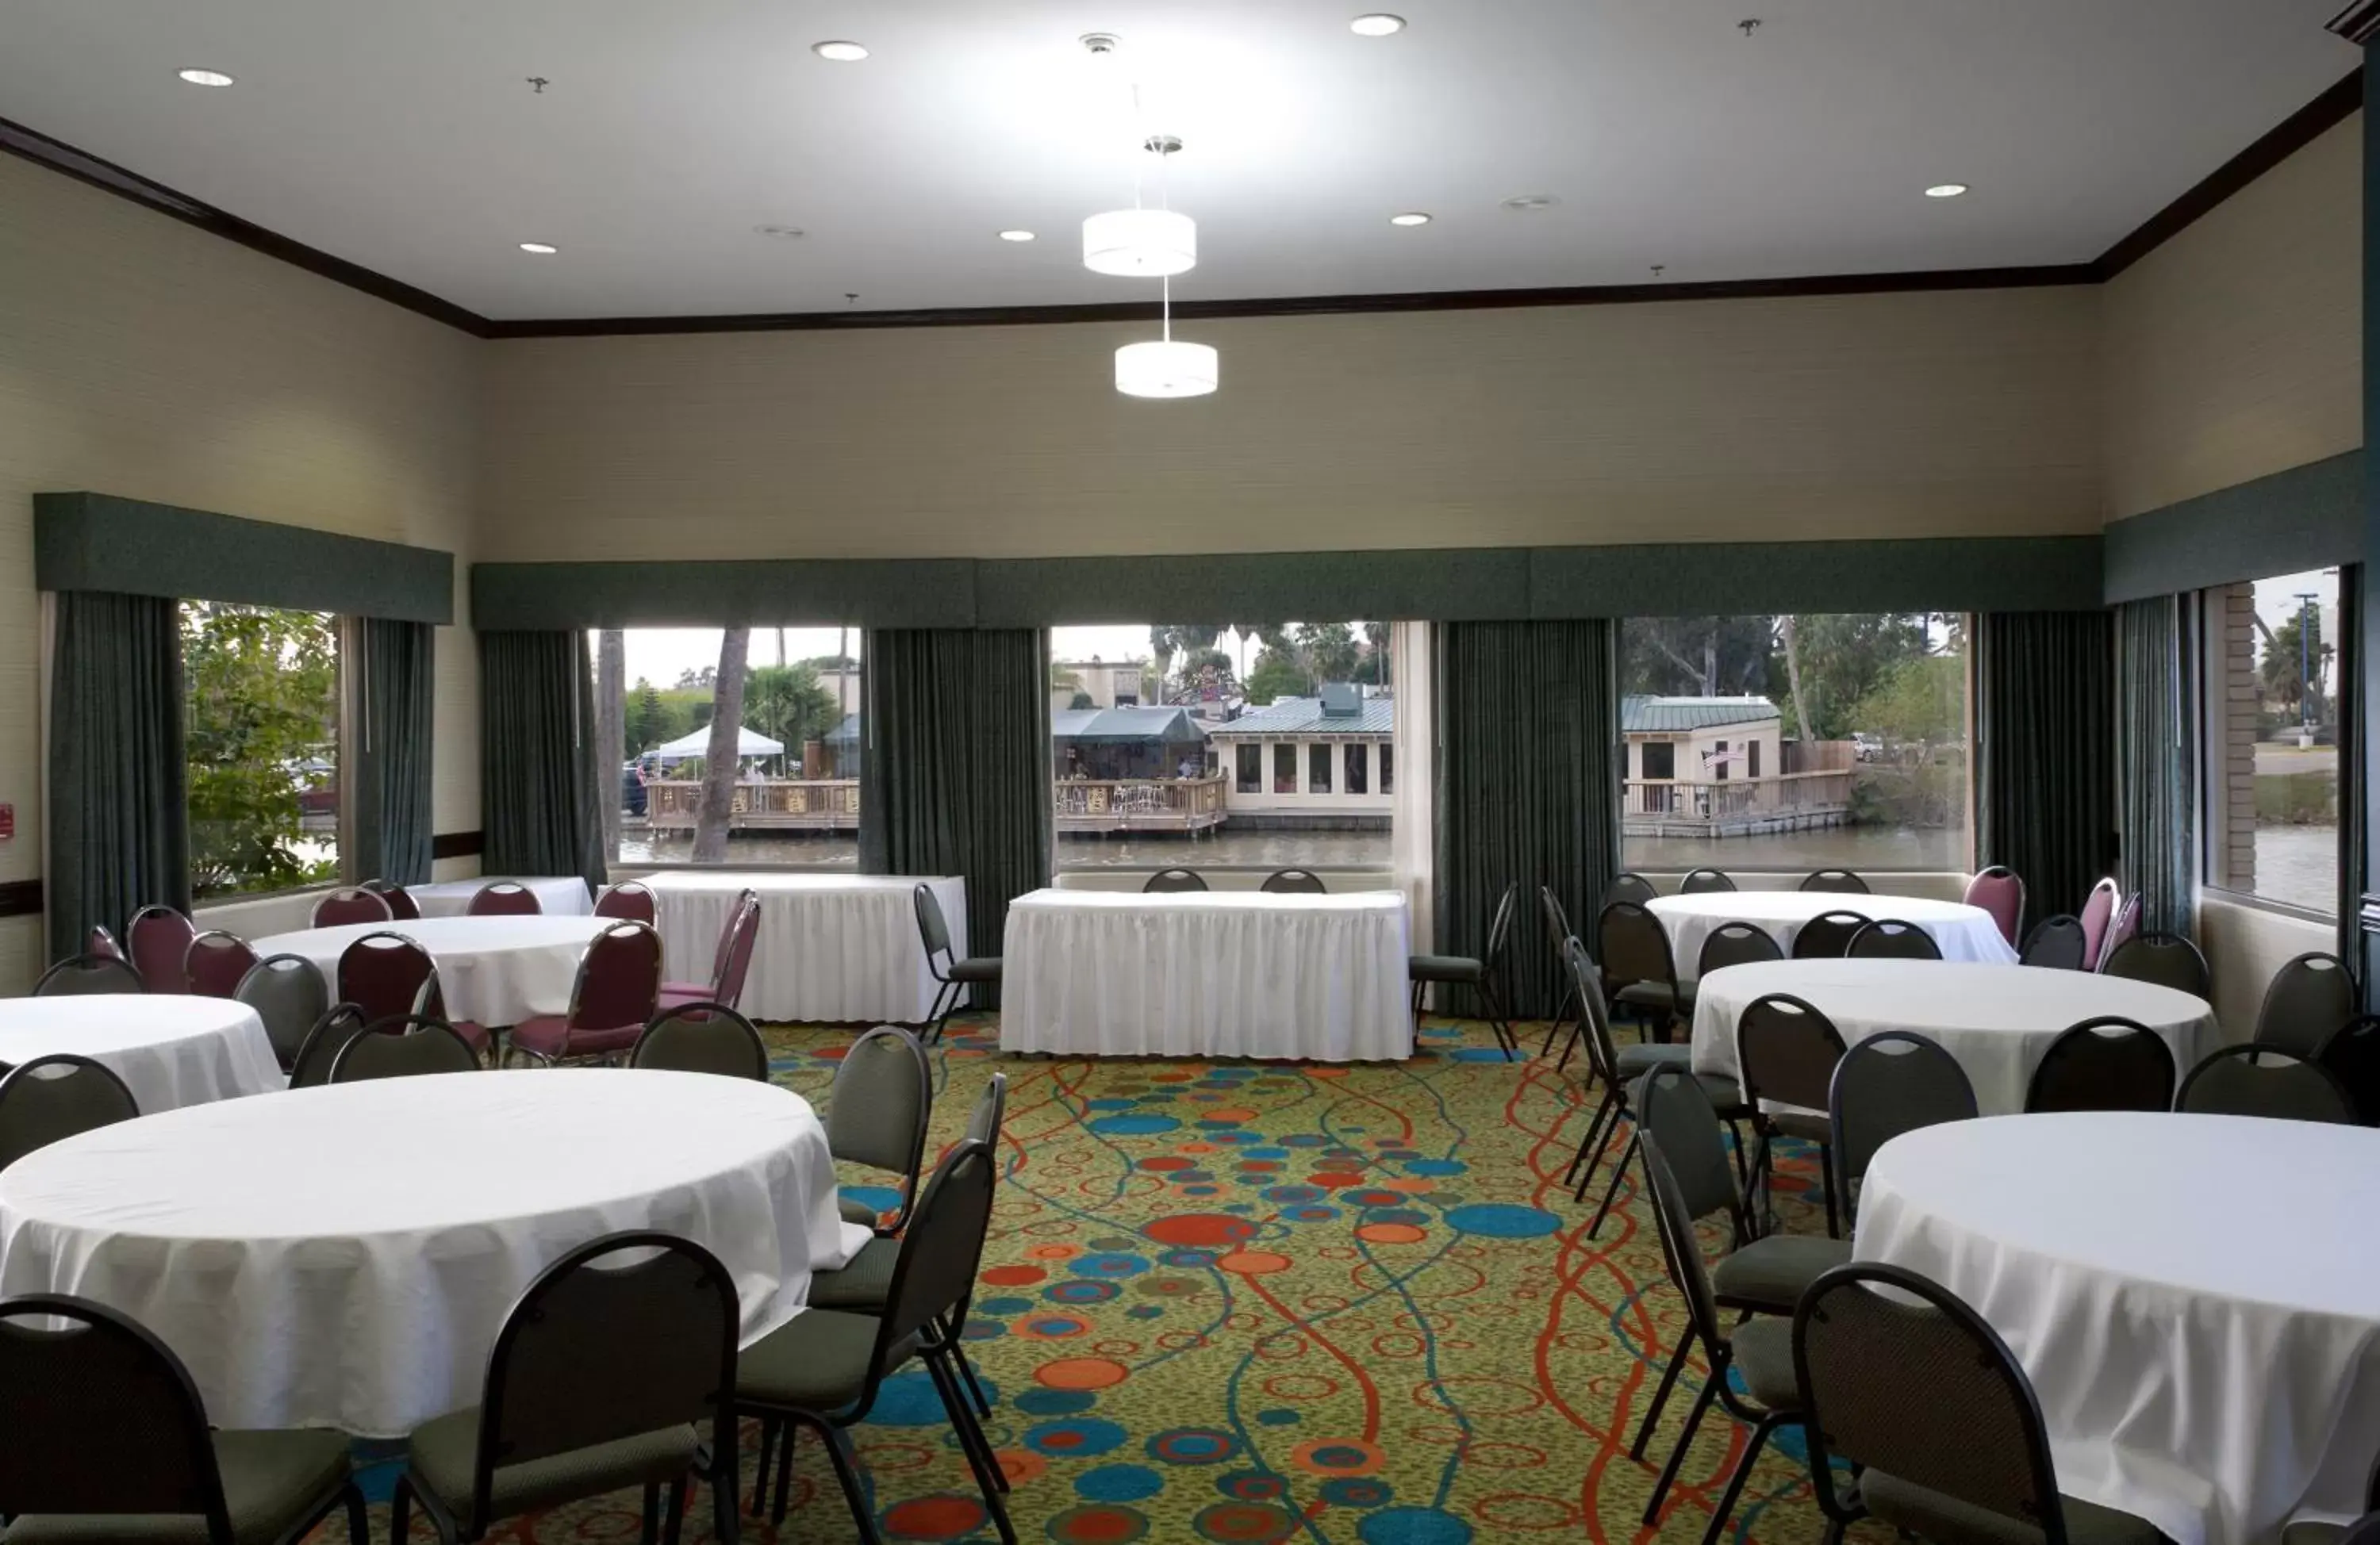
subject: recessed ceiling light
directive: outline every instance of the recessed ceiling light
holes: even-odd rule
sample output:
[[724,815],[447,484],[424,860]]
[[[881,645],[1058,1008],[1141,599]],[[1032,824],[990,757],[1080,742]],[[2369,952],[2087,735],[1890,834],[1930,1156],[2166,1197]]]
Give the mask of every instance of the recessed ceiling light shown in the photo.
[[1007,229],[998,233],[1000,240],[1014,243],[1027,243],[1036,239],[1036,233],[1023,229]]
[[1428,224],[1432,218],[1428,213],[1420,211],[1407,211],[1390,216],[1390,222],[1392,225],[1403,227],[1414,227]]
[[177,72],[181,80],[195,85],[212,87],[227,87],[234,84],[234,77],[222,71],[200,67],[183,68]]
[[1557,201],[1553,196],[1543,194],[1526,194],[1511,197],[1501,201],[1501,207],[1511,211],[1531,212],[1546,210],[1554,206]]
[[1934,199],[1948,199],[1959,197],[1970,191],[1970,186],[1962,183],[1943,183],[1927,187],[1925,191],[1926,197]]
[[869,51],[858,42],[843,40],[830,40],[812,44],[813,52],[822,58],[837,62],[856,62],[869,57]]
[[1355,17],[1350,23],[1351,30],[1359,35],[1368,37],[1383,37],[1392,35],[1403,30],[1407,24],[1402,17],[1386,13],[1369,13]]
[[518,244],[519,249],[525,253],[535,255],[552,255],[558,252],[558,247],[548,243],[534,241],[525,241]]

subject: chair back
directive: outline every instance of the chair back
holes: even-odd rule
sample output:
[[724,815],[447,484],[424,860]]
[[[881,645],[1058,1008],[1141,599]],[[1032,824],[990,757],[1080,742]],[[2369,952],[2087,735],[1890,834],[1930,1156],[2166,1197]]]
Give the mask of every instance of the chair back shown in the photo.
[[1640,903],[1614,900],[1606,905],[1599,921],[1599,952],[1605,980],[1622,987],[1645,983],[1675,986],[1675,972],[1668,935],[1659,919]]
[[2023,882],[2013,871],[2003,865],[1991,865],[1980,871],[1972,877],[1962,897],[1965,904],[1978,908],[1989,914],[2010,947],[2018,945],[2026,899]]
[[928,885],[919,882],[913,889],[913,906],[918,927],[921,943],[930,972],[938,983],[948,984],[948,967],[953,963],[953,952],[946,919],[936,896]]
[[1690,1328],[1704,1344],[1706,1354],[1723,1353],[1729,1343],[1729,1330],[1722,1321],[1694,1225],[1694,1215],[1671,1161],[1655,1135],[1640,1128],[1643,1166],[1648,1181],[1658,1234],[1670,1277],[1687,1304]]
[[2072,914],[2058,914],[2041,921],[2027,936],[2020,951],[2020,964],[2046,969],[2085,970],[2089,957],[2089,939],[2082,922]]
[[388,905],[392,921],[409,921],[420,919],[421,914],[419,902],[403,885],[382,878],[375,878],[365,881],[362,887],[380,895]]
[[2203,1058],[2183,1080],[2173,1104],[2176,1111],[2346,1124],[2356,1122],[2355,1102],[2341,1082],[2324,1065],[2286,1051],[2247,1044],[2223,1047]]
[[908,1339],[963,1308],[971,1297],[997,1189],[997,1166],[990,1150],[981,1142],[963,1139],[942,1158],[907,1217],[882,1310],[863,1411],[897,1351]]
[[[0,1446],[0,1505],[17,1516],[136,1515],[150,1527],[174,1515],[203,1519],[203,1533],[155,1530],[155,1538],[201,1538],[215,1545],[231,1545],[235,1538],[202,1404],[186,1368],[158,1338],[127,1316],[84,1298],[29,1294],[0,1300],[0,1426],[9,1436]],[[95,1527],[88,1538],[108,1537]]]
[[1937,1042],[1913,1031],[1891,1030],[1870,1036],[1849,1047],[1835,1067],[1828,1100],[1832,1157],[1847,1193],[1863,1177],[1876,1152],[1895,1136],[1934,1125],[1977,1117],[1980,1108],[1970,1080],[1959,1062]]
[[2338,1028],[2358,1017],[2358,995],[2354,976],[2336,955],[2312,951],[2290,960],[2275,975],[2263,1000],[2256,1021],[2254,1038],[2258,1043],[2313,1056]]
[[1144,884],[1143,894],[1202,892],[1209,889],[1207,880],[1195,872],[1182,867],[1169,867],[1153,873]]
[[514,881],[501,880],[484,885],[472,895],[466,906],[466,916],[499,916],[540,915],[543,908],[535,892]]
[[1517,915],[1521,887],[1518,882],[1512,882],[1504,887],[1491,920],[1486,948],[1481,959],[1488,974],[1493,977],[1499,971],[1505,958]]
[[1847,910],[1829,910],[1803,923],[1795,933],[1790,957],[1795,960],[1839,959],[1845,955],[1853,937],[1869,925],[1871,920],[1864,914]]
[[1938,960],[1942,958],[1936,940],[1920,926],[1897,919],[1880,919],[1868,923],[1852,935],[1845,950],[1845,958]]
[[696,1002],[671,1008],[652,1019],[632,1049],[627,1062],[630,1068],[708,1073],[769,1081],[770,1055],[757,1029],[735,1008],[717,1002]]
[[307,1032],[290,1064],[290,1089],[322,1086],[330,1082],[333,1066],[349,1041],[361,1033],[370,1023],[360,1008],[351,1003],[342,1003],[326,1009]]
[[1609,1026],[1609,1007],[1602,986],[1603,975],[1580,940],[1573,936],[1564,942],[1563,955],[1581,1002],[1582,1022],[1585,1027],[1585,1044],[1592,1073],[1609,1088],[1618,1089],[1617,1049]]
[[248,942],[229,931],[212,930],[195,935],[187,948],[182,974],[190,994],[219,998],[236,998],[241,983],[260,960]]
[[655,929],[641,923],[624,921],[610,923],[589,942],[580,956],[565,1021],[568,1031],[607,1031],[646,1026],[656,1016],[663,967],[663,945]]
[[1715,971],[1734,965],[1775,961],[1783,959],[1783,953],[1771,935],[1757,925],[1741,921],[1730,921],[1711,931],[1704,942],[1698,962],[1698,976],[1706,977]]
[[2135,892],[2121,899],[2102,945],[2095,969],[2103,972],[2115,953],[2140,935],[2143,904],[2141,893]]
[[113,1070],[93,1059],[69,1054],[55,1054],[31,1058],[0,1075],[0,1170],[34,1151],[79,1133],[137,1117],[140,1113],[128,1089]]
[[332,1060],[327,1081],[334,1084],[385,1079],[479,1071],[480,1067],[477,1054],[450,1023],[427,1014],[408,1014],[375,1022],[347,1039]]
[[1739,887],[1729,875],[1716,868],[1701,867],[1689,872],[1681,882],[1679,894],[1687,895],[1737,891]]
[[370,1022],[408,1014],[425,1002],[424,994],[433,990],[437,973],[434,958],[419,942],[394,931],[375,931],[352,941],[341,954],[336,973],[335,996],[340,1001],[356,1004]]
[[1776,1102],[1815,1111],[1827,1111],[1834,1075],[1846,1048],[1840,1032],[1824,1013],[1806,1001],[1790,995],[1771,994],[1749,1003],[1739,1017],[1736,1032],[1740,1076],[1748,1100]]
[[394,920],[393,909],[387,898],[371,890],[360,887],[340,887],[328,892],[316,902],[311,914],[310,926],[317,929]]
[[1655,1068],[1638,1078],[1631,1097],[1635,1121],[1647,1137],[1658,1141],[1678,1186],[1686,1215],[1695,1222],[1724,1211],[1740,1228],[1741,1198],[1730,1162],[1727,1138],[1718,1116],[1703,1086],[1685,1068],[1672,1065]]
[[2103,974],[2165,986],[2204,999],[2210,992],[2211,977],[2205,958],[2191,941],[2175,934],[2142,933],[2121,942],[2111,950],[2103,968]]
[[[2362,1125],[2380,1127],[2380,1018],[2359,1016],[2335,1029],[2317,1050],[2314,1058],[2337,1079],[2348,1093]],[[2375,1469],[2375,1482],[2380,1484],[2380,1469]]]
[[1874,1262],[1853,1262],[1828,1270],[1805,1291],[1793,1317],[1793,1351],[1814,1473],[1824,1478],[1837,1458],[1954,1498],[2007,1522],[1991,1537],[2040,1538],[2046,1545],[2067,1545],[2062,1508],[2044,1422],[2034,1392],[2005,1342],[1977,1313],[1938,1284],[1903,1268]]
[[489,1354],[473,1472],[473,1517],[483,1524],[492,1515],[495,1471],[678,1427],[708,1424],[712,1441],[735,1442],[732,1411],[741,1310],[733,1277],[710,1251],[689,1240],[656,1231],[608,1234],[570,1251],[538,1275],[513,1306]]
[[2027,1113],[2088,1111],[2165,1111],[2171,1107],[2176,1073],[2173,1053],[2163,1039],[2139,1022],[2119,1017],[2099,1017],[2073,1025],[2052,1041],[2030,1077],[2024,1109]]
[[714,985],[714,997],[733,1007],[739,1005],[757,942],[757,932],[760,918],[760,904],[757,895],[747,889],[738,904],[724,940],[724,952]]
[[258,960],[242,976],[230,996],[257,1012],[277,1057],[285,1071],[294,1068],[310,1032],[330,1008],[330,986],[311,961],[302,956],[284,953]]
[[905,1222],[922,1165],[932,1100],[932,1070],[928,1056],[914,1035],[895,1026],[879,1026],[856,1037],[835,1069],[824,1122],[829,1152],[836,1161],[858,1164],[901,1176],[899,1216]]
[[85,955],[124,960],[125,955],[113,932],[103,925],[92,925],[87,936]]
[[145,984],[136,969],[121,956],[85,955],[58,962],[44,972],[33,988],[31,996],[93,996],[145,993]]
[[1290,868],[1275,871],[1263,881],[1260,887],[1263,892],[1278,894],[1328,894],[1328,887],[1320,876],[1308,870]]
[[657,927],[657,902],[654,895],[648,887],[637,881],[624,881],[607,887],[594,903],[593,916],[638,922]]
[[2102,878],[2094,885],[2080,917],[2084,947],[2084,970],[2095,970],[2105,952],[2105,944],[2120,896],[2117,882],[2110,876]]
[[963,1134],[965,1140],[981,1142],[990,1151],[997,1167],[1001,1135],[1003,1128],[1007,1082],[1005,1074],[994,1072],[971,1111]]
[[128,926],[126,941],[130,960],[150,993],[184,995],[190,991],[186,973],[188,954],[197,931],[188,917],[175,908],[159,904],[145,906],[134,913]]
[[1871,888],[1860,875],[1847,869],[1831,868],[1815,871],[1804,876],[1797,887],[1799,891],[1809,892],[1852,894],[1869,894]]
[[1616,876],[1606,891],[1607,902],[1623,900],[1643,904],[1656,899],[1659,894],[1656,886],[1643,875],[1633,872],[1623,872]]

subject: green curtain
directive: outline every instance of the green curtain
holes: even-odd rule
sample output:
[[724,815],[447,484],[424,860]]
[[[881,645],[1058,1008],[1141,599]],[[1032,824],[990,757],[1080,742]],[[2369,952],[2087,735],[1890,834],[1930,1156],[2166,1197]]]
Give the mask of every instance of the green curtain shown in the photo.
[[[1621,781],[1617,624],[1609,619],[1572,621],[1451,622],[1436,626],[1435,938],[1441,953],[1484,958],[1494,909],[1508,884],[1522,886],[1507,958],[1512,1011],[1520,1017],[1548,1017],[1563,996],[1559,966],[1546,935],[1537,887],[1549,885],[1563,903],[1574,929],[1592,944],[1596,922],[1619,863]],[[1473,1012],[1476,1005],[1449,1001],[1445,1012]]]
[[2119,670],[2119,839],[2124,886],[2143,895],[2142,929],[2187,935],[2193,932],[2198,808],[2195,718],[2189,688],[2188,637],[2182,596],[2169,595],[2122,603],[2116,615]]
[[2369,978],[2359,916],[2368,879],[2365,855],[2367,812],[2365,726],[2363,706],[2363,568],[2351,563],[2340,569],[2337,700],[2338,803],[2339,814],[2339,886],[2337,907],[2339,958],[2356,968],[2356,976],[2368,991]]
[[56,594],[49,728],[46,906],[51,956],[55,960],[80,953],[92,925],[122,930],[130,913],[147,904],[164,903],[188,911],[190,900],[184,691],[178,604],[170,598],[65,590]]
[[[862,872],[880,875],[959,875],[966,880],[968,950],[977,956],[999,953],[1009,900],[1050,883],[1052,822],[1049,673],[1045,634],[1036,629],[869,629],[863,640],[864,707],[860,859]],[[975,1008],[996,1007],[996,996],[978,990]]]
[[359,877],[382,877],[405,886],[424,883],[432,877],[431,774],[433,718],[433,628],[426,622],[365,618],[349,635],[361,646],[355,674],[359,689],[352,697],[360,719],[348,737],[354,773],[346,781],[353,800],[351,871]]
[[2080,911],[2092,886],[2115,860],[2114,643],[2111,613],[2099,611],[1979,613],[1975,624],[1975,679],[1977,852],[1981,864],[2006,864],[2024,880],[2033,918]]
[[[480,633],[483,870],[494,875],[582,875],[593,888],[604,883],[607,863],[601,850],[599,793],[604,788],[595,765],[591,671],[585,632],[576,631],[495,631]],[[617,771],[611,768],[612,797],[617,797]]]

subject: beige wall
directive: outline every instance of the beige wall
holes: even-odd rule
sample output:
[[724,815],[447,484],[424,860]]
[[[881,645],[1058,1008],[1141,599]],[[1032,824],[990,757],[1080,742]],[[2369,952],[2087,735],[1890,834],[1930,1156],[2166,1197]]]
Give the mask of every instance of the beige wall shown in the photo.
[[2107,370],[2107,488],[2108,518],[2124,517],[2357,448],[2362,444],[2362,122],[2360,115],[2331,130],[2103,287]]
[[[0,882],[41,875],[40,611],[31,572],[31,495],[43,490],[89,489],[453,550],[458,557],[458,616],[471,546],[482,345],[468,337],[10,157],[0,156],[0,801],[16,804],[18,835],[0,847]],[[439,630],[433,815],[441,832],[479,828],[477,662],[467,631]],[[26,981],[42,948],[38,919],[0,920],[0,991]]]

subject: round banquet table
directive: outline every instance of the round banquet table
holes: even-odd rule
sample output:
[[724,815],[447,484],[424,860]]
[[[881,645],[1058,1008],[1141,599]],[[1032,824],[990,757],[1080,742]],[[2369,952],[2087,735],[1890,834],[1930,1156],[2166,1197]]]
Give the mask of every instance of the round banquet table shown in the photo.
[[2353,1517],[2380,1440],[2380,1292],[2375,1292],[2370,1220],[2380,1213],[2380,1129],[2195,1114],[2096,1113],[1998,1117],[1931,1127],[1891,1140],[1874,1156],[1864,1184],[1853,1254],[1916,1270],[1959,1294],[2007,1340],[2038,1392],[2062,1491],[2148,1518],[2179,1545],[2243,1545],[2272,1540],[2290,1516]]
[[592,899],[586,881],[578,876],[521,877],[492,875],[471,879],[431,883],[406,887],[425,919],[462,915],[476,894],[487,885],[508,881],[525,887],[537,897],[543,915],[586,915],[592,911]]
[[735,1277],[747,1344],[796,1313],[814,1271],[844,1265],[868,1233],[841,1224],[824,1130],[805,1099],[771,1084],[691,1073],[610,1069],[539,1074],[449,1074],[308,1088],[264,1099],[200,1105],[84,1133],[38,1151],[0,1174],[0,1293],[80,1294],[127,1313],[161,1336],[188,1365],[213,1424],[231,1428],[332,1427],[363,1437],[393,1437],[480,1398],[486,1358],[505,1314],[537,1273],[571,1249],[612,1231],[652,1228],[689,1237],[717,1254]]
[[1658,897],[1646,904],[1669,935],[1677,979],[1682,984],[1694,980],[1704,942],[1713,931],[1728,922],[1747,922],[1765,930],[1788,955],[1802,926],[1826,911],[1852,911],[1872,920],[1896,919],[1918,926],[1934,939],[1945,960],[2012,965],[2018,957],[1987,911],[1969,905],[1914,897],[1789,891],[1735,891]]
[[205,996],[127,994],[0,1000],[0,1065],[13,1067],[50,1054],[75,1053],[103,1063],[123,1080],[143,1115],[286,1088],[287,1081],[259,1015],[244,1004]]
[[1716,970],[1698,987],[1692,1034],[1692,1068],[1730,1077],[1738,1072],[1736,1029],[1743,1008],[1763,996],[1782,993],[1804,999],[1828,1017],[1849,1046],[1886,1030],[1915,1030],[1942,1044],[1965,1069],[1984,1115],[2015,1114],[2022,1109],[2029,1080],[2051,1041],[2083,1020],[2110,1014],[2134,1020],[2158,1033],[2173,1052],[2178,1077],[2225,1041],[2206,1001],[2162,985],[2067,970],[1916,960],[1831,959],[1751,964]]
[[355,940],[373,932],[394,932],[413,939],[433,955],[448,1017],[492,1026],[512,1026],[537,1016],[566,1013],[581,952],[613,920],[585,916],[461,916],[352,924],[300,931],[253,941],[260,957],[290,952],[311,960],[335,993],[339,958]]

